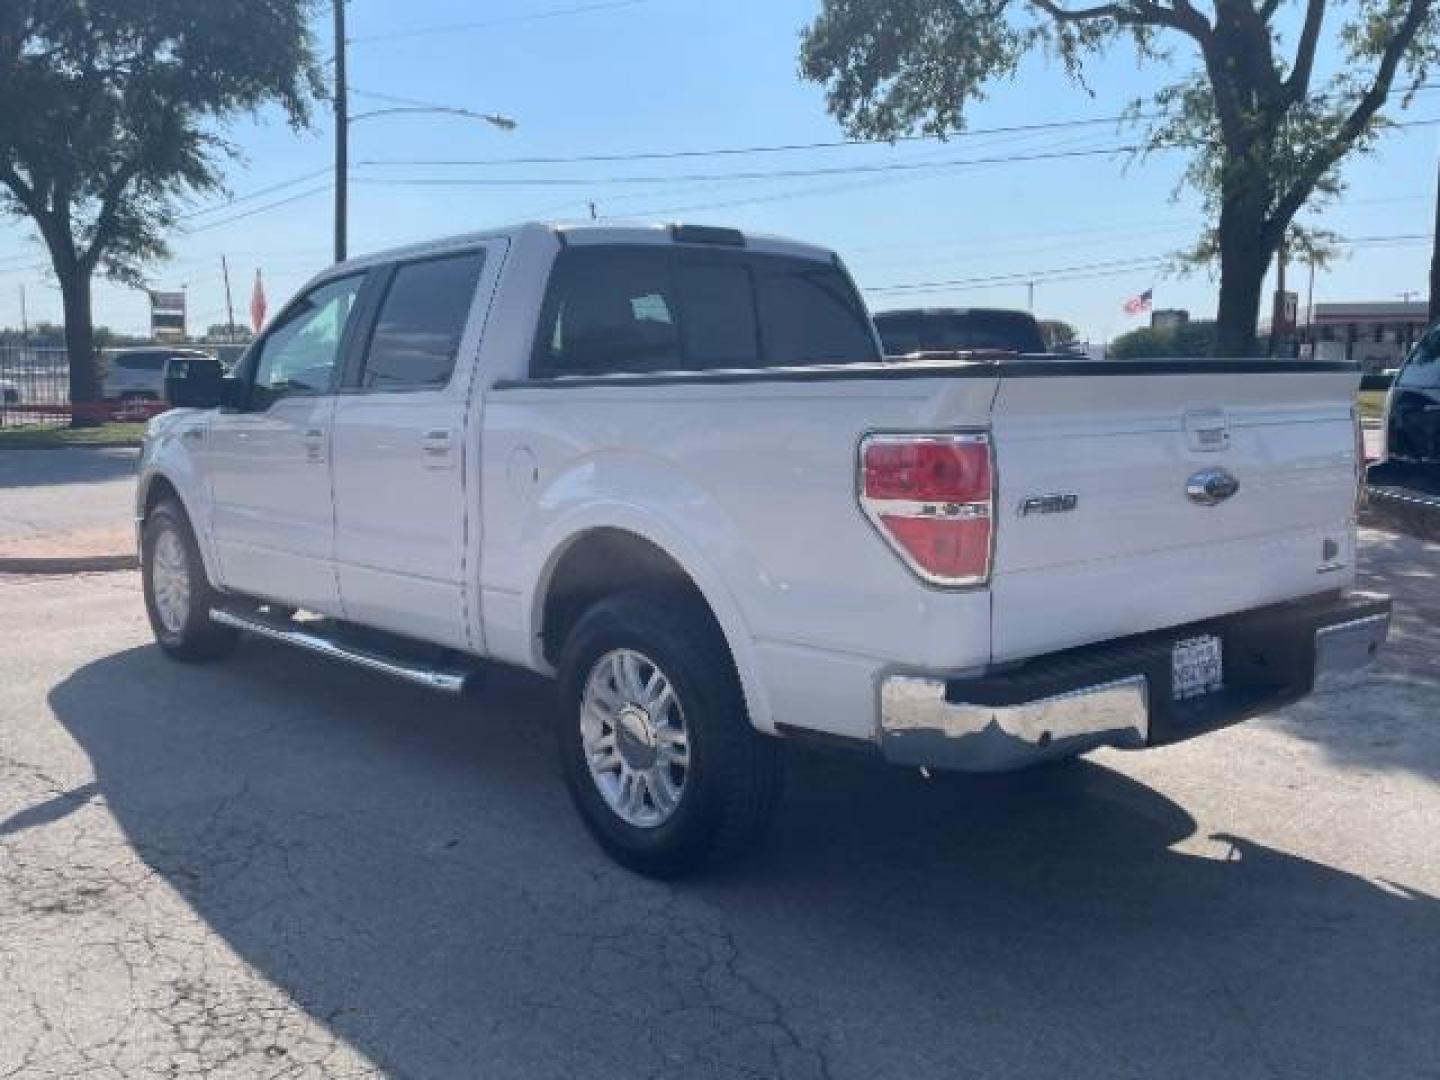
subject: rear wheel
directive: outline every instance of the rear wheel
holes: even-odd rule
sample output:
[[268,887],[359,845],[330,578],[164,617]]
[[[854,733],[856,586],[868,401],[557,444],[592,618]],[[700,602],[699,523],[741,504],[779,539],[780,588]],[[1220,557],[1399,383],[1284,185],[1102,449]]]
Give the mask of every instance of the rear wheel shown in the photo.
[[142,574],[145,605],[155,639],[167,654],[184,661],[216,660],[230,654],[238,639],[238,630],[213,623],[209,616],[219,597],[208,582],[195,538],[183,509],[171,499],[158,504],[146,517],[142,535]]
[[778,741],[756,732],[750,725],[728,648],[708,612],[686,599],[676,600],[626,593],[597,603],[582,617],[569,636],[560,663],[562,710],[560,746],[567,787],[588,829],[605,850],[620,863],[645,875],[673,879],[710,862],[739,854],[757,841],[773,814],[780,790],[782,763]]

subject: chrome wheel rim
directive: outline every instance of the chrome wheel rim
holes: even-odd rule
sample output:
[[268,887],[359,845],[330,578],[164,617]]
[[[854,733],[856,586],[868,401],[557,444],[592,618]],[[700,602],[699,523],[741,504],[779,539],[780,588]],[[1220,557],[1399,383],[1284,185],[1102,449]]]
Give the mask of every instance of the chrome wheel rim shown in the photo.
[[586,681],[580,711],[582,744],[591,778],[608,807],[625,823],[640,828],[656,828],[672,818],[683,797],[690,769],[688,733],[684,713],[671,680],[653,660],[634,650],[620,649],[604,654],[595,662]]
[[190,612],[190,581],[187,556],[183,542],[173,528],[165,528],[157,535],[153,551],[151,570],[151,581],[154,605],[161,624],[168,633],[175,635],[182,633]]

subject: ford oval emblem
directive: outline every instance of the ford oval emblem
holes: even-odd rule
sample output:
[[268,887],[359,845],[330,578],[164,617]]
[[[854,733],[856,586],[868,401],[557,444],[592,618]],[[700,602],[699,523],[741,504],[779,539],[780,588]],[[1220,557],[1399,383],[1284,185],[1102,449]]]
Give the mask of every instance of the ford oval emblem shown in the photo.
[[1238,492],[1240,485],[1239,480],[1225,468],[1214,467],[1198,471],[1189,477],[1186,484],[1186,494],[1191,501],[1204,506],[1213,506],[1230,498]]

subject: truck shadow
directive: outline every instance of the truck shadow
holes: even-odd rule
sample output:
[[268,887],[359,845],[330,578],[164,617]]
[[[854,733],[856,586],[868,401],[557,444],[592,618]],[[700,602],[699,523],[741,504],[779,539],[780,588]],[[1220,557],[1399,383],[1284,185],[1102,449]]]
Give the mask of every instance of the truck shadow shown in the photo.
[[1271,849],[1241,836],[1201,836],[1184,808],[1116,771],[1091,761],[1008,778],[932,780],[845,756],[797,751],[781,820],[766,850],[738,868],[667,887],[618,871],[597,853],[571,813],[555,769],[549,687],[527,677],[500,675],[477,701],[449,701],[252,641],[228,665],[178,667],[143,647],[85,665],[50,692],[54,713],[91,758],[99,790],[135,850],[239,956],[382,1069],[403,1076],[1204,1076],[1432,1075],[1440,1055],[1440,901]]

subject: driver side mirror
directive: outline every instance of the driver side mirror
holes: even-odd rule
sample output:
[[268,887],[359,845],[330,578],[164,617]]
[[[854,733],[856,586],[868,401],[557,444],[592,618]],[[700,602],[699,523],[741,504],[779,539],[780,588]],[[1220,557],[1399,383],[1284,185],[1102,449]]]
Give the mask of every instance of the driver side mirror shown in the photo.
[[211,356],[178,356],[167,358],[164,373],[164,396],[166,401],[174,407],[213,408],[223,403],[224,370],[218,358]]

